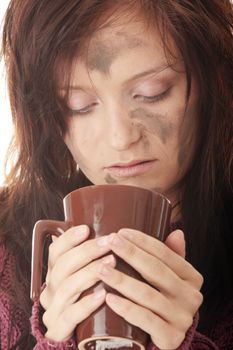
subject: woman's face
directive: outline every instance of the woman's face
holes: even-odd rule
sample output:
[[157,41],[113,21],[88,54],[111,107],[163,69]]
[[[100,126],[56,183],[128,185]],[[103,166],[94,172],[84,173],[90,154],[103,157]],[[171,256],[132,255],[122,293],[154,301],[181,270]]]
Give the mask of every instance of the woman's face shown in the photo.
[[170,46],[174,57],[168,64],[159,34],[155,29],[151,30],[145,29],[140,21],[133,23],[117,23],[113,26],[101,30],[92,37],[86,57],[77,60],[72,76],[68,106],[74,112],[68,117],[68,130],[65,136],[65,141],[79,167],[89,180],[95,184],[120,184],[133,185],[156,190],[168,196],[173,203],[177,200],[179,189],[178,184],[190,166],[195,148],[198,113],[198,94],[194,79],[188,104],[186,104],[186,90],[187,86],[183,63],[174,47]]

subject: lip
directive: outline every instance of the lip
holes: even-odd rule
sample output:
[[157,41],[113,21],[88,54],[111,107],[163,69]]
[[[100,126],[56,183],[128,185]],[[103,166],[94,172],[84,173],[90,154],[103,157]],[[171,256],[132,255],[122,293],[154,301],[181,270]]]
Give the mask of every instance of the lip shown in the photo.
[[133,161],[126,163],[116,163],[110,166],[105,168],[110,174],[114,176],[123,178],[124,177],[131,177],[140,175],[150,170],[156,161],[156,159],[154,160],[141,160]]

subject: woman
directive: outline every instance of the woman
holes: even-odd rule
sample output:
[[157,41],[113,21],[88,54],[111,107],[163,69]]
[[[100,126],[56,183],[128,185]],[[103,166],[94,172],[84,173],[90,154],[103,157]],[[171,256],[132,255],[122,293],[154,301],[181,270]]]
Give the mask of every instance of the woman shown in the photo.
[[[104,302],[128,321],[140,327],[150,335],[152,349],[233,349],[233,344],[232,209],[232,139],[233,45],[232,34],[233,12],[231,2],[227,0],[179,1],[145,1],[49,0],[12,0],[6,14],[3,35],[3,52],[6,62],[15,136],[8,154],[11,165],[1,197],[0,217],[1,221],[1,349],[8,349],[60,349],[77,348],[72,335],[77,325]],[[173,205],[171,232],[164,244],[146,240],[142,232],[130,232],[120,231],[103,242],[86,240],[89,230],[85,225],[69,230],[50,245],[48,261],[45,265],[46,284],[38,301],[33,306],[33,314],[31,320],[33,337],[30,333],[29,319],[31,312],[29,292],[31,245],[31,233],[35,222],[41,218],[62,219],[62,198],[71,191],[79,187],[104,183],[126,184],[155,189],[168,197]],[[127,261],[141,272],[154,288],[137,288],[137,281],[131,281],[114,269],[115,261],[104,264],[101,256],[112,250],[124,259],[132,248],[137,253]],[[125,297],[115,299],[104,291],[99,295],[79,298],[80,293],[94,280],[102,280],[120,291]],[[69,262],[85,250],[86,261]],[[139,260],[139,248],[143,251],[145,262]],[[150,266],[162,268],[151,275]],[[74,273],[76,283],[71,282]]]

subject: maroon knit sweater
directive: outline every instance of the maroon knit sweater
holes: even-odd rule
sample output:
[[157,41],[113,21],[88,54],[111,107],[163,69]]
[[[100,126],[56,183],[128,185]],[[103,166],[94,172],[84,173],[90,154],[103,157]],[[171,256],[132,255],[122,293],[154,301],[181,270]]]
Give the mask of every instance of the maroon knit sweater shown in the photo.
[[[15,265],[15,259],[3,245],[0,248],[0,350],[10,350],[13,346],[16,350],[21,350],[19,346],[14,347],[24,332],[25,324],[22,310],[19,308],[14,311],[14,318],[10,317],[12,288],[12,271],[14,271]],[[233,301],[226,309],[225,313],[218,321],[218,322],[208,334],[204,335],[197,332],[196,328],[198,324],[198,314],[194,318],[193,324],[187,333],[185,339],[178,350],[233,350]],[[64,342],[57,342],[49,341],[44,337],[43,330],[44,328],[41,323],[39,315],[40,313],[40,308],[39,301],[34,303],[31,320],[32,333],[36,340],[35,350],[57,349],[66,350],[77,349],[74,339]],[[150,343],[147,350],[159,350],[154,344]],[[8,342],[8,337],[9,331],[11,335],[10,344]]]

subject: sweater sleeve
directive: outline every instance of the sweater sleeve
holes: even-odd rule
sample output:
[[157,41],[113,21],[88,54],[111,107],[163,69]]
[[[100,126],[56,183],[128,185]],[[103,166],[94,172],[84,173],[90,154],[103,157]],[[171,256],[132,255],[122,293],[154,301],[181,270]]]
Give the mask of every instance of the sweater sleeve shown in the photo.
[[15,305],[12,301],[14,297],[13,293],[14,293],[12,285],[12,272],[14,269],[14,259],[4,245],[0,245],[0,349],[7,350],[11,348],[18,349],[17,343],[22,336],[25,332],[25,326],[23,321],[25,316],[20,308]]
[[53,349],[62,350],[75,350],[77,349],[74,338],[63,342],[57,342],[49,340],[44,336],[44,331],[40,315],[41,307],[38,299],[36,302],[35,300],[32,310],[32,315],[30,321],[31,321],[32,333],[34,337],[35,337],[37,342],[34,348],[34,350],[49,350]]

